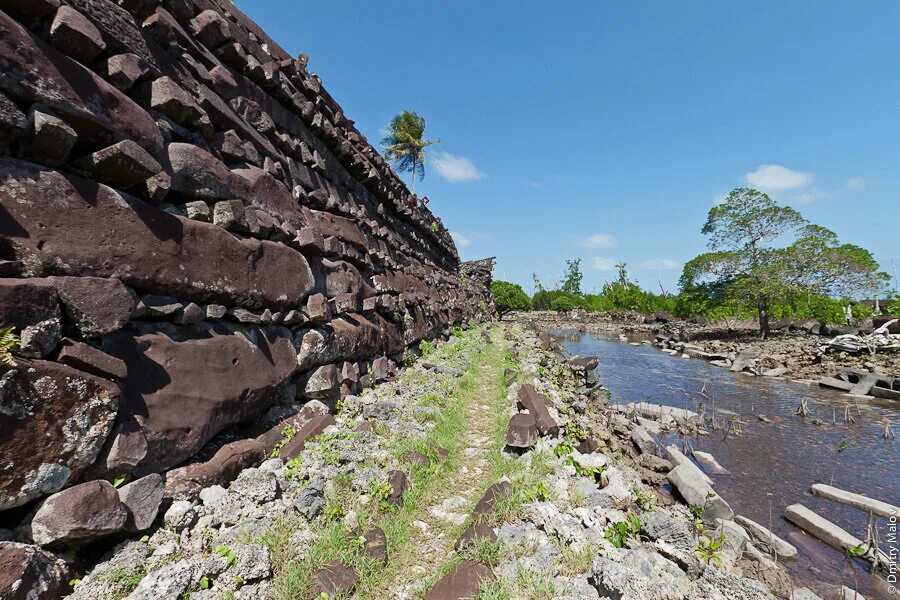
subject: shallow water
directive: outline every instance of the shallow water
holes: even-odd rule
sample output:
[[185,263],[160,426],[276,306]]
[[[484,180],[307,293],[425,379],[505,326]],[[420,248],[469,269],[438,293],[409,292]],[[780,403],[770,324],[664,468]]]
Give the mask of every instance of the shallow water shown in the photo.
[[[900,403],[888,401],[859,401],[832,390],[784,380],[735,374],[701,360],[672,357],[649,345],[633,345],[597,335],[561,331],[568,353],[600,358],[598,372],[601,380],[612,393],[612,403],[648,401],[697,411],[698,392],[705,384],[710,398],[705,401],[707,415],[712,407],[738,413],[743,433],[725,435],[725,428],[691,440],[695,449],[710,452],[731,475],[713,475],[716,491],[727,500],[735,512],[763,524],[798,547],[800,558],[788,565],[796,586],[811,587],[826,599],[834,597],[834,586],[842,583],[877,598],[900,598],[883,579],[869,575],[862,564],[848,564],[843,554],[806,535],[783,518],[785,506],[799,502],[864,540],[867,514],[811,495],[810,488],[813,483],[830,483],[834,486],[900,505],[900,440],[883,440],[883,419],[892,420],[895,432],[900,433]],[[802,398],[807,398],[813,416],[802,418],[794,415]],[[885,520],[878,522],[883,551],[888,549],[889,524]],[[853,409],[854,424],[844,424],[844,409],[849,401],[859,406],[859,414]],[[848,444],[844,452],[836,452],[843,441]],[[771,424],[761,421],[758,414],[771,419]],[[826,425],[814,425],[815,418],[825,421]],[[722,425],[728,424],[729,416],[722,416]],[[674,440],[661,438],[663,445]]]

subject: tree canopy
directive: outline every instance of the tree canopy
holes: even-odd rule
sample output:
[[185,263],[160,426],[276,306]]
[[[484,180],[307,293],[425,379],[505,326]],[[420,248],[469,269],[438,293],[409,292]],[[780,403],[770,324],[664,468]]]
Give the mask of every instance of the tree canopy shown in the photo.
[[766,194],[751,188],[740,188],[732,191],[723,203],[711,209],[701,232],[709,236],[709,251],[686,263],[680,282],[683,291],[715,293],[720,301],[749,301],[755,305],[759,318],[761,335],[766,336],[769,331],[769,310],[772,303],[786,300],[793,295],[803,292],[828,296],[858,297],[862,295],[877,295],[882,292],[887,278],[869,252],[858,246],[840,243],[835,233],[823,227],[810,223],[792,208],[778,205]]
[[425,118],[411,111],[404,111],[393,117],[388,127],[388,132],[381,142],[387,160],[394,162],[397,169],[402,172],[408,172],[412,174],[411,188],[414,195],[416,178],[424,178],[424,167],[426,160],[425,148],[439,142],[439,140],[428,140],[424,139],[426,124]]
[[531,300],[520,285],[500,280],[496,280],[492,282],[491,289],[500,319],[502,320],[503,315],[516,310],[531,310]]

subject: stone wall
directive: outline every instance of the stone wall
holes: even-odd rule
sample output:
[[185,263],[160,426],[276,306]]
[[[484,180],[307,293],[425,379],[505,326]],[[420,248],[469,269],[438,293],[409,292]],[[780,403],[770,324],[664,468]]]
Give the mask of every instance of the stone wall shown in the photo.
[[312,398],[328,402],[392,375],[407,348],[449,333],[452,326],[488,316],[490,267],[474,266],[477,277],[465,277],[448,230],[405,186],[308,69],[305,55],[294,59],[227,0],[0,0],[0,326],[14,326],[22,339],[16,368],[0,370],[0,528],[21,524],[37,500],[81,482],[125,476],[129,480],[181,466],[176,480],[220,481],[269,451],[272,433]]

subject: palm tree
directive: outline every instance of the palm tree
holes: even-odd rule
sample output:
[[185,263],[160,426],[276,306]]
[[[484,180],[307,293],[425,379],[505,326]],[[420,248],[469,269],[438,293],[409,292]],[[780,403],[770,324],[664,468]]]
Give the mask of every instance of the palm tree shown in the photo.
[[424,178],[425,148],[441,141],[439,140],[424,140],[424,134],[426,127],[426,121],[423,117],[414,112],[405,111],[396,115],[391,121],[389,127],[389,133],[382,139],[381,143],[385,150],[385,156],[388,160],[393,161],[400,172],[412,172],[411,192],[415,195],[415,186],[416,176],[420,179]]

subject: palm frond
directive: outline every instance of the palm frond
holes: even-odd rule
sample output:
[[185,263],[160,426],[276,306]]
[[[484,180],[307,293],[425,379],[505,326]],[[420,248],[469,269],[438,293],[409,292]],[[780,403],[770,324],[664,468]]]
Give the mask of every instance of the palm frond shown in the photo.
[[16,364],[11,353],[19,348],[21,341],[19,336],[14,333],[14,327],[5,327],[0,329],[0,364],[10,367],[15,367]]
[[415,112],[405,111],[394,116],[389,125],[388,132],[381,141],[386,159],[394,163],[397,170],[401,172],[411,172],[414,178],[424,179],[424,165],[426,161],[425,149],[429,146],[440,143],[440,140],[424,140],[424,134],[426,127],[426,120]]

